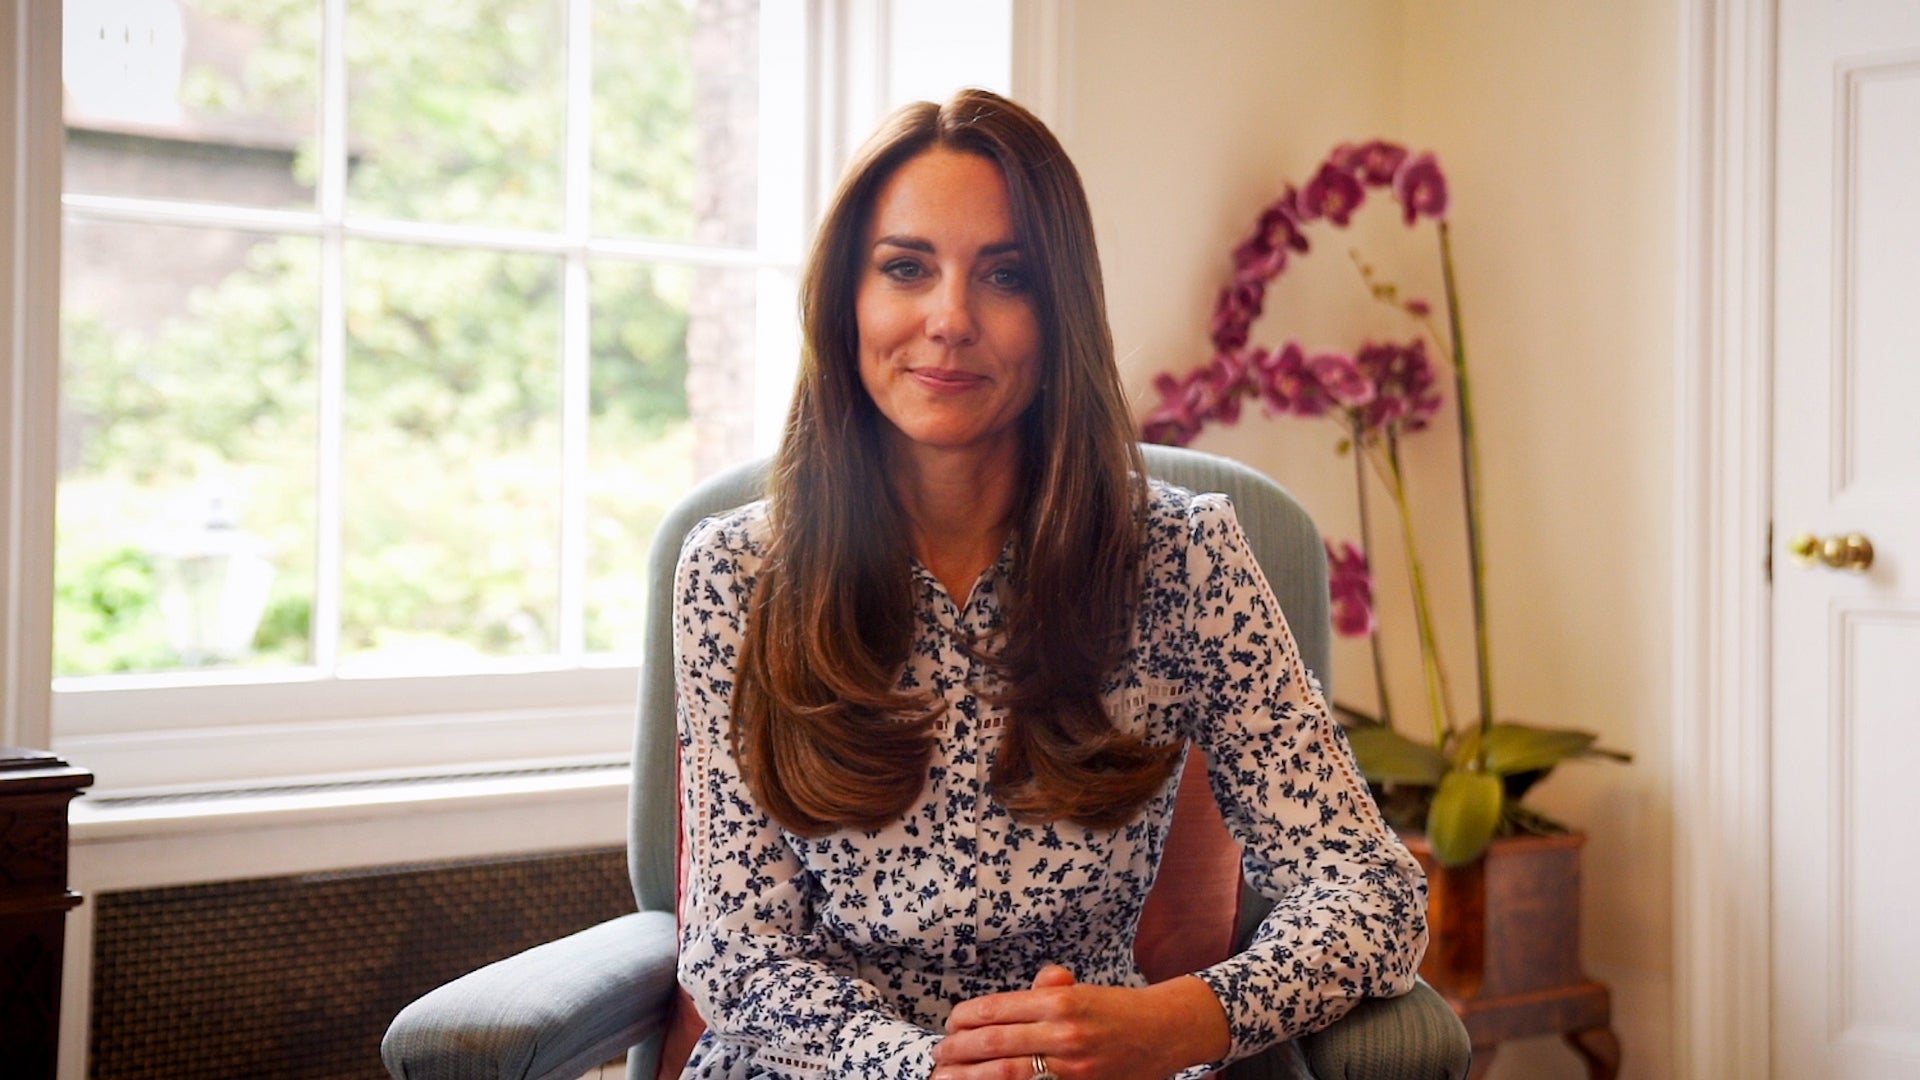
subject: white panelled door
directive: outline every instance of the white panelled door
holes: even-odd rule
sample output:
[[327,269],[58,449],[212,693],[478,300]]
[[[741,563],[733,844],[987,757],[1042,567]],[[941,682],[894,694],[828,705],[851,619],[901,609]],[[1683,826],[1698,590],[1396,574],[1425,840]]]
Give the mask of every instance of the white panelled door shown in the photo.
[[[1913,0],[1779,0],[1775,183],[1775,292],[1773,664],[1773,1075],[1861,1080],[1920,1078],[1920,3]],[[1864,563],[1867,552],[1851,535],[1872,544],[1871,562],[1864,570],[1831,567],[1823,560]]]

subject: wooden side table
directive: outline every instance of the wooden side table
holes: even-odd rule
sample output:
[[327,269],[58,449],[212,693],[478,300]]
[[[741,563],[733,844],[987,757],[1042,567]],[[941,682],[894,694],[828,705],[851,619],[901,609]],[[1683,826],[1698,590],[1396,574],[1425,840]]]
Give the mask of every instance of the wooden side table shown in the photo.
[[47,752],[0,746],[0,1044],[6,1077],[22,1080],[51,1080],[55,1077],[66,913],[81,902],[81,896],[67,888],[68,846],[68,803],[94,780],[90,774]]

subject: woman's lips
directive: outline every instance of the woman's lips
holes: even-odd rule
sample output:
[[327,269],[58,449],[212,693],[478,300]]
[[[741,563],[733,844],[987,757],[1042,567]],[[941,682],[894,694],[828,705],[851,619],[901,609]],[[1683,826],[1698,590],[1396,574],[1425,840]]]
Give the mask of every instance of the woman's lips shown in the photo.
[[931,392],[945,394],[966,392],[988,382],[985,376],[957,369],[933,368],[909,369],[909,374],[918,385]]

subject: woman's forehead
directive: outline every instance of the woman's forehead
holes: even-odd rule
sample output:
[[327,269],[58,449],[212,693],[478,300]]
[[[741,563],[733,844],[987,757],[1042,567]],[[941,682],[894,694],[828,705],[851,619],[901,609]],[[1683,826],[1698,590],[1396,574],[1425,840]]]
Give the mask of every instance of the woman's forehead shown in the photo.
[[898,167],[877,192],[865,229],[869,246],[884,240],[911,241],[903,246],[943,248],[1004,249],[1018,244],[1008,187],[997,163],[987,157],[935,147],[914,156]]

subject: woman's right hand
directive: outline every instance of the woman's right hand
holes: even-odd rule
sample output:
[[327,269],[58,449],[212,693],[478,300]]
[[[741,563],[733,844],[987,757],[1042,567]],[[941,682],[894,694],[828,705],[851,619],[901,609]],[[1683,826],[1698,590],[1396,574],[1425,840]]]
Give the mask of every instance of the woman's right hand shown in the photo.
[[1036,976],[1032,989],[976,998],[957,1006],[948,1022],[948,1036],[935,1048],[933,1080],[1030,1080],[1036,1073],[1034,1055],[1044,1056],[1048,1070],[1065,1080],[1162,1080],[1188,1066],[1224,1057],[1229,1040],[1225,1013],[1211,989],[1197,978],[1185,977],[1142,988],[1081,985],[1067,968],[1049,964]]

